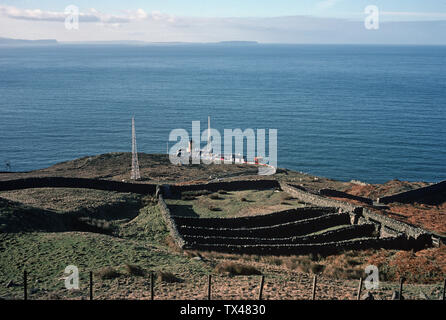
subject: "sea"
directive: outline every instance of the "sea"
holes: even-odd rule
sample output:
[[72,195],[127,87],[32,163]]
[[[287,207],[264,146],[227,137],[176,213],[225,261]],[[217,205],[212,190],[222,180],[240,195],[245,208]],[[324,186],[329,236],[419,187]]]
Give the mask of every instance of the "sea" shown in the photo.
[[435,182],[446,179],[446,46],[314,45],[248,44],[84,45],[61,44],[49,46],[0,47],[0,170],[25,171],[48,167],[59,162],[85,156],[111,152],[131,152],[131,117],[135,117],[138,151],[146,153],[166,153],[170,132],[174,129],[184,129],[191,133],[192,121],[201,121],[202,130],[206,129],[209,115],[212,126],[223,134],[223,129],[277,129],[277,159],[279,167],[344,181],[358,180],[370,183],[382,183],[392,179]]

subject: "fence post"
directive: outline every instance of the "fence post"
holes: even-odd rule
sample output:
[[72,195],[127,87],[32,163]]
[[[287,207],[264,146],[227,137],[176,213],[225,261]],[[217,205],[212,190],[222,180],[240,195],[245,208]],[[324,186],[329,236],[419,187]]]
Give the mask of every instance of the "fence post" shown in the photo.
[[443,302],[446,298],[446,279],[444,280],[443,295]]
[[211,280],[212,276],[210,275],[208,275],[208,300],[211,300]]
[[90,286],[89,299],[92,300],[93,300],[93,273],[91,270],[89,273],[90,282]]
[[405,278],[403,277],[401,277],[400,282],[399,296],[399,300],[400,300],[404,299],[402,298],[403,292],[403,283],[405,280]]
[[262,274],[261,279],[259,294],[259,298],[257,299],[262,300],[263,289],[265,276],[263,275]]
[[313,284],[312,299],[313,300],[315,300],[316,291],[317,281],[317,275],[314,275]]
[[23,275],[24,292],[24,300],[27,300],[27,272],[25,269]]
[[359,285],[357,293],[357,300],[360,300],[360,297],[362,288],[362,284],[363,280],[361,276],[360,278]]
[[150,282],[151,296],[151,300],[154,300],[154,274],[152,271],[150,277]]

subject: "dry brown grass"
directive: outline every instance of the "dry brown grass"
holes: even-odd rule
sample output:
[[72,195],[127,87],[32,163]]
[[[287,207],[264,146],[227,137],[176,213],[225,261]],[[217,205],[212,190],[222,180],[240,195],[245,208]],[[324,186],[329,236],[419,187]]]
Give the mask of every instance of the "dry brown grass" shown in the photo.
[[446,235],[446,201],[442,203],[435,205],[431,205],[418,203],[410,204],[390,204],[390,211],[396,214],[404,219],[404,221],[414,224],[435,232],[441,233]]
[[283,194],[282,196],[282,200],[285,201],[295,200],[295,198],[287,194]]
[[126,274],[134,276],[145,276],[146,273],[144,269],[137,265],[127,264],[125,264],[124,267]]
[[[373,253],[373,251],[358,252],[348,251],[340,254],[328,256],[322,256],[318,254],[303,255],[297,256],[273,256],[251,255],[246,254],[242,255],[238,255],[214,252],[199,252],[209,261],[213,261],[216,265],[230,261],[234,264],[238,264],[251,265],[260,270],[275,270],[281,273],[291,273],[295,272],[311,274],[318,274],[335,279],[352,280],[356,280],[365,275],[364,272],[368,259]],[[196,251],[195,253],[188,253],[191,257],[198,254]]]
[[367,185],[363,185],[351,184],[350,188],[346,192],[350,194],[369,198],[374,199],[380,197],[387,196],[398,193],[407,191],[426,186],[428,185],[428,183],[420,182],[412,182],[395,180],[391,180],[383,184]]
[[172,283],[180,283],[184,281],[185,280],[183,280],[172,273],[163,271],[158,271],[156,274],[157,280],[161,282]]
[[209,198],[213,200],[219,200],[223,199],[223,198],[219,196],[220,195],[215,193],[210,195],[209,194]]
[[119,271],[112,267],[105,267],[101,269],[100,269],[95,272],[95,275],[99,277],[99,278],[103,280],[106,279],[113,279],[118,277],[121,275]]
[[167,245],[167,246],[171,251],[176,252],[182,252],[182,249],[176,244],[171,235],[168,235],[164,240],[164,244]]
[[[407,204],[393,203],[389,204],[390,209],[389,212],[392,218],[417,225],[435,232],[446,234],[446,201],[444,201],[444,194],[437,194],[420,201],[425,203],[413,203]],[[351,185],[345,192],[354,195],[366,197],[373,199],[415,189],[429,185],[424,182],[411,182],[395,180],[391,180],[383,184],[369,185],[362,186],[360,185]],[[355,204],[364,205],[353,200],[334,198],[336,199],[349,202]]]
[[438,248],[430,248],[416,252],[412,251],[403,251],[391,252],[383,250],[376,253],[369,258],[368,263],[376,265],[380,271],[380,277],[385,281],[397,281],[402,277],[406,278],[407,282],[414,283],[433,283],[445,281],[444,280],[446,273],[446,246],[442,246]]
[[215,252],[188,252],[189,257],[200,256],[215,266],[229,261],[234,264],[250,265],[263,272],[278,272],[285,274],[296,272],[310,274],[316,273],[328,278],[343,280],[355,280],[366,277],[365,268],[369,265],[376,265],[379,269],[381,281],[391,281],[398,282],[401,276],[406,277],[408,283],[442,283],[446,274],[446,245],[439,248],[431,248],[416,252],[392,250],[378,250],[348,251],[334,255],[324,256],[316,254],[311,255],[285,256],[239,255]]
[[231,276],[240,275],[260,275],[262,274],[259,270],[252,266],[240,263],[235,263],[230,261],[226,261],[218,264],[215,268],[215,272],[222,274],[233,275]]

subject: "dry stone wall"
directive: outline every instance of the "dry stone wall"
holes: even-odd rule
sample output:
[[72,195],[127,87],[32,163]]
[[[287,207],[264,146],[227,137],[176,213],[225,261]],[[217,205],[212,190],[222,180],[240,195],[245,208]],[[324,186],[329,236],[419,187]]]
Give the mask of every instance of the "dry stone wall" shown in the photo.
[[401,193],[390,196],[378,198],[376,202],[385,204],[395,202],[405,203],[409,203],[414,202],[423,198],[430,195],[438,193],[442,193],[446,192],[446,180],[432,185]]
[[348,225],[350,221],[349,214],[328,214],[323,216],[309,219],[266,226],[247,228],[217,228],[197,227],[185,225],[179,225],[178,229],[181,234],[186,235],[216,236],[233,237],[250,237],[271,238],[297,236],[311,233],[319,231],[339,225]]
[[320,195],[343,198],[345,198],[359,201],[369,205],[373,205],[373,200],[368,198],[357,196],[352,195],[347,193],[336,190],[330,189],[322,189],[318,191]]
[[360,215],[369,223],[374,223],[375,225],[379,225],[379,229],[381,232],[382,236],[391,235],[405,235],[412,238],[416,239],[430,233],[425,230],[414,225],[396,220],[386,216],[383,214],[379,214],[365,208],[364,207]]
[[303,202],[317,206],[324,207],[335,207],[340,209],[344,212],[353,212],[360,207],[347,203],[340,201],[323,197],[319,195],[305,191],[298,187],[291,184],[284,183],[280,183],[281,189],[296,198]]
[[184,240],[188,245],[212,243],[217,244],[243,245],[274,244],[302,244],[332,242],[367,237],[373,237],[375,229],[373,225],[363,224],[365,225],[350,225],[334,230],[323,232],[319,234],[299,236],[275,238],[236,237],[209,236],[189,235],[183,235]]
[[383,214],[376,213],[369,209],[332,199],[327,198],[304,191],[289,184],[281,183],[282,189],[292,195],[301,200],[314,205],[334,207],[337,207],[346,212],[351,212],[352,223],[356,224],[371,223],[375,224],[376,230],[380,232],[382,237],[389,236],[395,236],[404,235],[409,238],[420,239],[420,242],[425,243],[430,241],[425,240],[429,238],[430,232],[410,224],[406,223],[387,217]]
[[164,186],[161,193],[168,191],[174,195],[186,191],[209,190],[207,191],[280,188],[300,200],[315,207],[287,210],[262,216],[234,218],[213,218],[207,219],[176,216],[172,217],[164,202],[166,217],[170,216],[169,224],[175,227],[170,227],[179,246],[186,249],[207,250],[236,253],[261,254],[270,254],[275,255],[284,254],[333,253],[345,250],[358,250],[374,248],[399,249],[415,249],[430,245],[431,238],[425,231],[417,227],[394,220],[359,206],[327,198],[317,194],[310,193],[298,187],[284,183],[268,182],[270,180],[259,180],[258,185],[252,186],[252,181],[223,182],[189,186]]
[[154,184],[127,183],[115,181],[81,178],[53,177],[41,177],[39,178],[28,178],[4,181],[0,181],[0,191],[5,191],[34,188],[81,188],[102,190],[106,191],[127,192],[136,193],[145,195],[150,194],[154,194],[157,186]]
[[185,242],[181,235],[178,231],[175,221],[172,218],[170,211],[165,202],[162,194],[158,194],[158,205],[162,214],[165,223],[169,230],[171,236],[174,241],[179,248],[183,248],[185,244]]
[[191,191],[206,190],[214,192],[221,190],[227,191],[252,190],[262,190],[267,189],[280,188],[280,185],[277,180],[254,179],[252,180],[224,181],[218,182],[211,182],[202,184],[180,185],[170,185],[170,190],[172,194],[180,194],[184,191]]
[[331,254],[348,250],[354,250],[377,249],[381,248],[388,249],[407,249],[412,247],[411,241],[403,236],[393,238],[367,238],[323,243],[303,244],[278,244],[240,245],[218,244],[195,244],[192,249],[208,251],[217,251],[231,253],[255,254],[264,255],[297,255],[314,253],[325,254]]
[[173,216],[173,218],[179,226],[184,225],[195,227],[220,228],[237,228],[244,227],[244,228],[265,226],[282,223],[304,220],[305,219],[314,218],[336,212],[336,208],[321,208],[298,208],[276,212],[271,214],[233,218],[205,218],[187,217]]

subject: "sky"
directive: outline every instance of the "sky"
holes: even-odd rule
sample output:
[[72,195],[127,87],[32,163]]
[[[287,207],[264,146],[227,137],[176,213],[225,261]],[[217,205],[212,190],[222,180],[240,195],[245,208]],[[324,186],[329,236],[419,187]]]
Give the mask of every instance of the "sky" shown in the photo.
[[[105,41],[132,40],[154,42],[210,42],[243,40],[270,43],[321,43],[446,44],[446,0],[190,0],[67,0],[0,0],[0,37],[27,39],[55,39],[59,41]],[[74,25],[74,19],[70,20],[67,28],[66,20],[70,17],[70,13],[65,11],[68,6],[74,6],[79,12],[78,24]],[[371,5],[377,9],[372,19],[371,12],[364,9]]]

